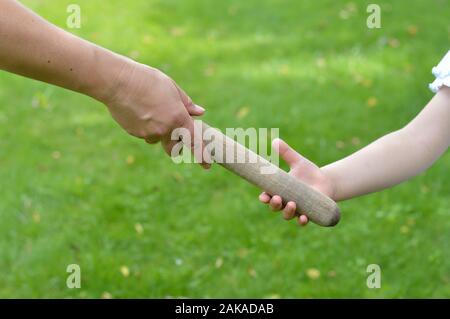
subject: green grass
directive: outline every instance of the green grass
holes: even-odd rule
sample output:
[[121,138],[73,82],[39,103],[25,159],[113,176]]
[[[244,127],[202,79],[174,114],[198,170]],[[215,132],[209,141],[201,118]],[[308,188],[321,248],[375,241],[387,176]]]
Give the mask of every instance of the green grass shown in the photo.
[[[426,173],[394,189],[341,203],[342,221],[336,228],[328,229],[313,225],[300,229],[271,213],[257,201],[258,190],[218,167],[206,172],[193,165],[174,165],[159,147],[151,147],[123,133],[100,104],[80,95],[2,72],[0,78],[0,297],[51,297],[100,298],[106,291],[114,297],[275,297],[298,298],[321,297],[450,297],[450,218],[449,180],[450,160],[448,154]],[[365,26],[367,0],[350,3],[331,1],[216,1],[196,0],[108,1],[78,0],[82,10],[82,28],[74,33],[167,72],[200,104],[207,108],[206,120],[217,127],[280,127],[280,136],[309,158],[322,165],[343,157],[382,135],[407,123],[433,95],[426,87],[432,79],[430,71],[448,49],[450,37],[447,1],[378,1],[382,9],[382,28],[370,30]],[[27,0],[26,4],[54,23],[65,26],[67,0],[54,2]],[[382,267],[382,289],[368,289],[366,285],[366,266],[373,262]],[[73,263],[80,264],[82,272],[82,289],[66,288],[66,266]],[[309,278],[308,269],[320,270],[319,278]],[[247,117],[236,116],[243,107],[250,109]],[[126,278],[119,269],[129,267],[130,275]],[[366,102],[374,97],[377,105],[369,107]],[[134,228],[139,223],[144,231],[140,235]],[[126,163],[129,156],[135,158],[132,164]]]

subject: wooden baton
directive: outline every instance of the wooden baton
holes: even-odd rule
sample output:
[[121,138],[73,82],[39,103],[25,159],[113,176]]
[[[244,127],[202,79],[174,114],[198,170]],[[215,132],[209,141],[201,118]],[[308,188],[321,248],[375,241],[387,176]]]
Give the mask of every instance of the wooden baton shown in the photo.
[[211,155],[213,160],[230,171],[245,179],[252,184],[260,188],[269,194],[281,196],[284,204],[290,201],[296,202],[297,213],[305,214],[312,222],[322,226],[334,226],[339,222],[340,216],[340,211],[336,203],[330,198],[302,182],[257,154],[215,129],[202,122],[203,139],[207,149],[212,150]]

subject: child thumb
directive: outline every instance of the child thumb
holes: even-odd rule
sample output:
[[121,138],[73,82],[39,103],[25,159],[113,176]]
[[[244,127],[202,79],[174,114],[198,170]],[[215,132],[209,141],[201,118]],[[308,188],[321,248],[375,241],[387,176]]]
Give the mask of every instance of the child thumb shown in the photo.
[[303,158],[300,154],[295,151],[284,141],[281,139],[278,138],[274,139],[272,143],[272,147],[281,157],[290,167],[295,166],[298,162],[302,160]]

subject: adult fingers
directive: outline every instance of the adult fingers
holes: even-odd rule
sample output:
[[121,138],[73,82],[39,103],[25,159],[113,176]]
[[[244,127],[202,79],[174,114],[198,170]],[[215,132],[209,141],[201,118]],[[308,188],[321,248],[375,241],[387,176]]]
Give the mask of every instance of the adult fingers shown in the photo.
[[160,140],[159,138],[153,137],[146,137],[145,140],[146,143],[151,144],[155,144],[159,142]]
[[163,147],[165,151],[170,157],[174,157],[180,155],[182,147],[182,145],[180,141],[173,140],[169,139],[163,139],[161,142]]
[[205,110],[204,108],[198,105],[194,104],[191,98],[186,94],[184,90],[180,88],[176,82],[172,80],[172,81],[178,92],[180,96],[181,100],[189,114],[192,116],[200,116],[204,114]]
[[204,151],[205,147],[202,136],[197,136],[202,133],[201,127],[195,127],[197,125],[201,125],[198,121],[196,125],[192,119],[189,115],[182,127],[188,130],[190,136],[189,141],[186,140],[182,142],[188,147],[189,147],[197,163],[200,163],[201,166],[206,169],[210,168],[212,161],[210,156],[211,155]]

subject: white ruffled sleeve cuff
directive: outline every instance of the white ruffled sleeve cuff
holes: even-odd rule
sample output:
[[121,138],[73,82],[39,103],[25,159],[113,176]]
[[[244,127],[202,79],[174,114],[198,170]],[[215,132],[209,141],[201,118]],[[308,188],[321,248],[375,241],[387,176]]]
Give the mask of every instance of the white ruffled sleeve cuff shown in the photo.
[[436,79],[433,83],[429,84],[429,88],[435,93],[444,85],[450,87],[450,51],[447,52],[447,53],[438,65],[432,69],[432,72]]

